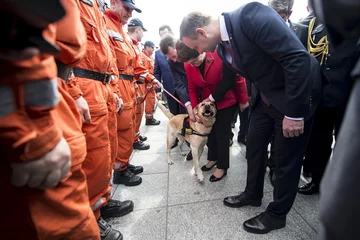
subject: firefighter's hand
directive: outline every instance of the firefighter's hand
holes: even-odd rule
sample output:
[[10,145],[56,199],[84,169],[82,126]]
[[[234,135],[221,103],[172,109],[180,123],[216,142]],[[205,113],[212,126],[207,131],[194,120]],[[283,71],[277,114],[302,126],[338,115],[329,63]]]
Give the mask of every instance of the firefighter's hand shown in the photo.
[[83,122],[90,123],[91,119],[91,117],[88,104],[86,100],[81,96],[79,98],[75,100],[76,103],[78,108],[83,121]]
[[156,79],[155,78],[152,82],[153,86],[158,89],[161,89],[163,87],[161,83]]
[[158,92],[157,94],[156,92],[156,96],[157,100],[162,100],[162,92]]
[[51,188],[57,186],[60,181],[68,175],[71,166],[71,162],[70,158],[71,154],[70,149],[65,139],[63,137],[59,142],[55,147],[55,148],[48,152],[43,156],[39,158],[32,161],[21,163],[15,163],[11,164],[12,172],[11,179],[11,183],[17,187],[28,186],[32,188],[36,188],[41,189]]
[[22,50],[3,49],[0,50],[0,58],[1,60],[10,61],[18,61],[31,59],[33,57],[39,54],[40,52],[41,51],[37,48],[33,47],[28,47]]
[[122,112],[123,110],[124,105],[123,102],[122,98],[121,98],[116,94],[114,94],[114,96],[116,103],[116,112]]
[[139,96],[137,96],[136,99],[136,103],[139,104],[143,101],[143,97]]

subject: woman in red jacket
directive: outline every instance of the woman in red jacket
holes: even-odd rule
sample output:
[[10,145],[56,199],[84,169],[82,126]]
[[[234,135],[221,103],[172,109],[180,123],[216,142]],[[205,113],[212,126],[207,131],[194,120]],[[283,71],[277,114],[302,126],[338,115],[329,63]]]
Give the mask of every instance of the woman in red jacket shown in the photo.
[[[242,110],[248,106],[248,97],[245,79],[236,74],[225,66],[215,50],[213,53],[204,53],[200,54],[196,51],[187,47],[184,43],[178,42],[176,46],[178,61],[184,62],[184,65],[188,81],[188,88],[191,105],[194,107],[198,105],[200,101],[207,99],[212,93],[223,78],[231,77],[236,78],[235,87],[226,93],[220,101],[216,101],[218,111],[216,117],[216,121],[208,138],[208,163],[202,167],[202,171],[210,171],[215,165],[217,166],[213,174],[210,178],[211,182],[219,181],[225,176],[229,167],[229,140],[231,132],[231,124],[232,118],[236,109],[239,105]],[[197,119],[191,119],[193,122]]]

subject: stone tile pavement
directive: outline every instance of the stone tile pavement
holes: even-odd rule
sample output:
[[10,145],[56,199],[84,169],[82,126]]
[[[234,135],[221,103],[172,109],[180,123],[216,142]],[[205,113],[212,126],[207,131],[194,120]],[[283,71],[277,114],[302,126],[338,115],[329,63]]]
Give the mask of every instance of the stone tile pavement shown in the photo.
[[[224,206],[222,202],[224,197],[235,194],[244,189],[246,181],[246,172],[247,166],[245,157],[245,146],[239,145],[234,136],[234,144],[231,148],[230,168],[226,177],[218,182],[212,183],[208,180],[212,172],[204,172],[205,181],[202,185],[190,173],[193,161],[184,161],[185,157],[182,157],[174,148],[173,153],[174,165],[168,166],[166,159],[166,130],[168,121],[159,109],[155,114],[155,118],[161,120],[161,124],[157,126],[141,126],[142,134],[148,137],[147,141],[152,147],[146,151],[134,151],[131,160],[132,164],[144,166],[144,172],[140,175],[143,180],[141,185],[133,187],[126,187],[122,185],[114,185],[113,192],[113,198],[123,200],[129,199],[134,201],[135,207],[133,212],[123,217],[111,219],[110,223],[124,234],[124,240],[227,240],[238,239],[255,240],[259,239],[274,240],[308,240],[315,239],[319,228],[318,211],[319,196],[297,196],[294,206],[288,216],[286,228],[263,235],[250,234],[243,230],[241,223],[263,211],[272,199],[272,187],[266,174],[263,203],[261,207],[245,207],[238,209],[232,209]],[[205,150],[201,158],[201,165],[206,163],[207,150]],[[239,122],[233,131],[237,134]]]

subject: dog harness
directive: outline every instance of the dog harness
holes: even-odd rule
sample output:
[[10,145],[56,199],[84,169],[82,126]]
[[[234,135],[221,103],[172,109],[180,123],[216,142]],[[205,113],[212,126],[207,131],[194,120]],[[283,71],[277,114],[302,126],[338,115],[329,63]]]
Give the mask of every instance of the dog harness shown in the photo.
[[196,131],[191,128],[190,123],[190,119],[188,115],[186,118],[185,116],[183,123],[183,127],[181,131],[181,135],[184,136],[187,134],[190,135],[196,135],[205,137],[209,135],[210,134],[203,134]]

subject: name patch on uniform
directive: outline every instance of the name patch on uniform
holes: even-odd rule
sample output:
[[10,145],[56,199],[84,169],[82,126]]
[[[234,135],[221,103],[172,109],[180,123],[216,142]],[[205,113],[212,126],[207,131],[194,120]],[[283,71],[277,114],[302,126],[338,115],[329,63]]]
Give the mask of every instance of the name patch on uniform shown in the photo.
[[82,2],[88,5],[89,6],[93,7],[94,3],[93,0],[79,0]]
[[117,41],[124,42],[124,40],[120,33],[116,32],[112,30],[107,30],[108,35],[113,38],[114,41]]

